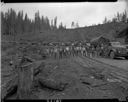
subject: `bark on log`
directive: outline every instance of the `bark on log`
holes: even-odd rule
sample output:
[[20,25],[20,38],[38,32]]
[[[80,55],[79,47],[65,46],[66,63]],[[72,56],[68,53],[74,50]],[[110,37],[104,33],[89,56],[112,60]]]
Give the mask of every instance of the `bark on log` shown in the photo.
[[40,86],[44,88],[44,87],[52,90],[63,91],[65,88],[67,84],[67,83],[56,82],[56,81],[52,79],[39,78],[37,79],[39,84],[40,84]]

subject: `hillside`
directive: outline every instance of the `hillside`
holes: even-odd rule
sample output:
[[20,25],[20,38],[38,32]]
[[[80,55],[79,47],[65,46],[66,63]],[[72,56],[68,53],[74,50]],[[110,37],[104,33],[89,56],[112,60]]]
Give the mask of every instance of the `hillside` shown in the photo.
[[14,36],[11,36],[7,35],[9,36],[5,35],[7,36],[2,35],[2,40],[14,40],[14,39],[16,40],[23,39],[37,41],[51,41],[49,42],[58,41],[74,41],[78,40],[79,41],[89,39],[93,39],[91,38],[96,37],[102,35],[110,39],[114,39],[113,38],[117,33],[121,31],[125,28],[126,28],[127,24],[128,23],[121,23],[115,22],[117,23],[109,23],[103,24],[92,26],[79,28],[73,29],[66,29],[50,31],[51,30],[47,31],[43,31],[34,33],[29,33],[21,35],[19,35],[14,38]]
[[125,27],[126,29],[127,24],[125,23],[107,23],[109,24],[104,24],[93,26],[83,28],[79,28],[78,30],[79,34],[84,35],[82,37],[91,39],[98,36],[102,35],[110,39],[113,39],[115,35],[119,34],[117,33],[123,30]]

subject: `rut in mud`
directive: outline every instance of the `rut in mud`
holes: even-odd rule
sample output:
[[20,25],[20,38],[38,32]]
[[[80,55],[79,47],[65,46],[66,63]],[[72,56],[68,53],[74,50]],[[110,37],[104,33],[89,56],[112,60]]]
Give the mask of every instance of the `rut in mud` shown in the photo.
[[79,62],[77,63],[83,66],[86,66],[87,68],[87,66],[91,68],[95,68],[97,70],[101,70],[100,74],[101,73],[102,74],[106,74],[108,76],[112,76],[114,78],[119,79],[119,80],[124,82],[127,83],[128,83],[128,71],[123,69],[123,71],[121,68],[107,64],[96,60],[91,58],[85,57],[78,57],[78,59],[76,59],[76,62]]

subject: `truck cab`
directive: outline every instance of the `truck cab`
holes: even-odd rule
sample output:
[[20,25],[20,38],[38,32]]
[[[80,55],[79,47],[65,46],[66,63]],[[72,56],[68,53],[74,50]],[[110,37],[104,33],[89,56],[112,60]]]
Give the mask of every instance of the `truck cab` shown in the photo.
[[109,52],[110,50],[109,54],[110,58],[115,59],[113,58],[120,57],[125,57],[127,60],[128,56],[128,51],[127,47],[119,42],[110,42],[109,45]]

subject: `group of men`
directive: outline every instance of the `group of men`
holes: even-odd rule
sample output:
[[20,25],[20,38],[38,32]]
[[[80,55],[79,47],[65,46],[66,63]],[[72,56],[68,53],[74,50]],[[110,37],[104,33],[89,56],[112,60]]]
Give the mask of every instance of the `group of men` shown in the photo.
[[39,55],[46,56],[50,58],[53,58],[58,59],[70,57],[77,56],[95,57],[97,57],[102,56],[105,50],[108,47],[104,48],[106,47],[103,45],[99,45],[95,46],[89,42],[79,42],[75,43],[77,42],[66,43],[62,42],[63,43],[57,43],[53,42],[47,43],[41,42],[43,43],[37,42],[39,43],[35,42],[37,43],[31,43],[27,44],[31,46],[27,47],[29,46],[25,47],[25,49],[27,48],[30,54],[30,48],[34,53],[38,53]]
[[[90,58],[93,57],[98,57],[103,55],[105,53],[103,52],[108,52],[107,49],[108,47],[103,46],[105,45],[99,46],[100,45],[94,46],[93,44],[89,43],[76,43],[78,44],[74,43],[75,42],[69,44],[63,43],[59,44],[59,43],[54,44],[52,43],[43,44],[45,43],[39,43],[35,42],[37,43],[20,43],[21,46],[18,47],[19,50],[17,51],[21,52],[16,55],[20,57],[18,58],[21,58],[26,55],[26,56],[34,54],[39,55],[38,57],[41,58],[48,58],[59,59],[73,57],[77,56],[90,57]],[[10,65],[12,65],[12,62],[10,62]]]
[[58,57],[58,59],[67,57],[80,56],[85,56],[89,57],[100,56],[102,51],[104,51],[101,49],[103,48],[99,46],[95,47],[89,43],[83,44],[79,43],[78,45],[74,45],[73,43],[69,45],[58,45],[46,46],[42,48],[45,49],[45,53],[48,57],[52,57],[57,59]]

